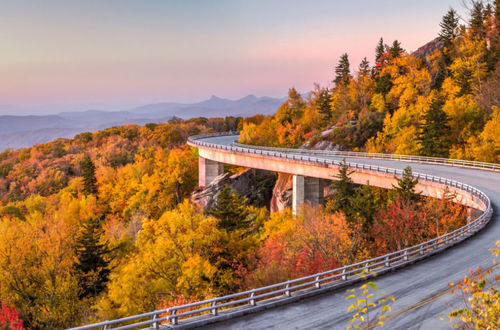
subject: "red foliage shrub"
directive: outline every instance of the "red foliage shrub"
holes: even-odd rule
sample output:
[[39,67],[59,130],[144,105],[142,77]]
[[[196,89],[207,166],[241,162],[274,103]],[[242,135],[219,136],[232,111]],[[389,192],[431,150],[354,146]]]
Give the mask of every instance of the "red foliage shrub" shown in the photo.
[[24,329],[22,320],[19,319],[19,315],[14,307],[13,308],[9,308],[5,303],[2,303],[0,313],[0,329],[5,330],[19,330]]

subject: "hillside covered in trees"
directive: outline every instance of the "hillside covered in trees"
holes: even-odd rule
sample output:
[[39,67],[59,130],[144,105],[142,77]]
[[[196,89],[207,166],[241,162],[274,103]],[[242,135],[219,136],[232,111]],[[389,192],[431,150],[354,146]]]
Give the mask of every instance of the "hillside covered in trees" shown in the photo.
[[288,100],[280,107],[275,115],[267,117],[258,123],[244,124],[240,139],[242,143],[283,147],[297,147],[306,142],[312,143],[327,139],[339,149],[415,155],[446,157],[491,162],[500,162],[500,141],[497,137],[500,129],[500,1],[486,4],[475,0],[471,5],[470,16],[466,24],[462,24],[455,10],[451,9],[445,14],[440,23],[441,30],[437,39],[412,54],[406,52],[398,39],[387,45],[381,37],[375,48],[375,62],[373,66],[365,59],[353,71],[347,53],[342,55],[335,69],[331,88],[316,85],[311,97],[304,98],[292,87],[289,92]]
[[[343,167],[324,206],[314,208],[305,206],[297,217],[287,210],[272,213],[265,207],[249,206],[246,200],[227,186],[219,193],[216,203],[204,209],[191,202],[190,197],[198,183],[198,154],[185,144],[188,135],[240,129],[242,143],[293,147],[327,140],[343,149],[462,158],[499,162],[500,100],[500,0],[493,6],[474,5],[469,25],[461,26],[453,9],[444,16],[438,46],[415,54],[407,54],[397,40],[387,47],[381,39],[377,47],[377,60],[373,68],[364,60],[355,74],[351,73],[348,54],[344,54],[336,68],[333,88],[317,87],[306,100],[292,87],[287,101],[271,116],[179,119],[175,118],[164,124],[131,125],[103,130],[0,154],[0,299],[2,307],[1,327],[5,324],[20,328],[20,321],[27,328],[57,329],[135,314],[269,284],[351,263],[413,245],[465,225],[470,210],[452,202],[453,196],[449,194],[438,200],[421,196],[414,190],[416,183],[409,168],[394,190],[353,185],[347,166]],[[236,174],[242,169],[231,168]]]
[[467,209],[450,201],[454,196],[448,195],[441,200],[421,197],[415,191],[410,169],[395,191],[353,184],[346,166],[332,186],[335,192],[322,208],[305,207],[301,215],[295,217],[289,209],[270,214],[268,209],[248,206],[246,200],[227,186],[221,191],[215,204],[204,210],[188,199],[197,186],[198,162],[196,151],[185,144],[187,136],[202,132],[235,129],[249,120],[229,117],[222,119],[174,120],[167,124],[117,127],[93,133],[83,133],[70,140],[63,139],[25,149],[0,153],[1,178],[0,203],[0,298],[6,309],[19,317],[27,328],[58,329],[104,319],[115,318],[220,295],[314,273],[406,247],[457,228],[466,223]]

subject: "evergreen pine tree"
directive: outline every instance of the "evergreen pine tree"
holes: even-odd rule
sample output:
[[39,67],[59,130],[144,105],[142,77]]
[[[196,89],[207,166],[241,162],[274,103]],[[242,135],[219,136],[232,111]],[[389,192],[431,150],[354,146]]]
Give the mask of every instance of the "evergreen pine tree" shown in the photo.
[[494,10],[494,9],[491,3],[487,3],[485,7],[484,8],[483,17],[485,21],[487,21],[493,16]]
[[328,204],[328,209],[331,211],[336,212],[340,211],[343,212],[348,220],[350,219],[349,215],[351,214],[351,199],[354,193],[354,187],[353,182],[350,176],[353,173],[348,170],[350,169],[344,160],[341,164],[337,176],[336,175],[337,180],[332,181],[331,187],[335,192],[332,198]]
[[478,38],[484,38],[485,34],[484,19],[484,6],[482,1],[472,1],[472,7],[470,11],[470,22],[469,22],[471,30],[474,36]]
[[362,77],[367,77],[370,72],[370,67],[369,62],[366,57],[364,57],[359,66],[359,76]]
[[355,192],[350,201],[351,205],[350,204],[349,221],[357,221],[361,222],[361,228],[364,234],[368,233],[369,229],[373,223],[374,218],[376,214],[381,208],[381,203],[376,197],[371,186],[367,185],[362,185],[355,190]]
[[96,186],[97,181],[95,175],[95,165],[88,154],[80,163],[80,166],[82,170],[83,182],[83,193],[86,195],[94,194],[97,193],[97,184]]
[[448,51],[452,49],[454,42],[457,36],[457,31],[459,20],[457,13],[454,9],[450,8],[440,23],[441,30],[439,33],[439,37],[444,43],[448,50]]
[[380,38],[375,51],[375,63],[378,64],[379,64],[380,60],[382,59],[385,52],[385,46],[383,40],[383,38]]
[[328,89],[329,88],[323,88],[317,93],[316,105],[319,113],[322,115],[324,124],[329,124],[331,119],[332,113],[330,103],[330,93]]
[[339,62],[335,69],[336,77],[334,81],[337,86],[342,85],[347,85],[349,82],[351,78],[350,73],[350,65],[347,52],[346,54],[345,52],[340,58]]
[[445,158],[449,156],[449,150],[450,142],[448,137],[450,136],[450,128],[447,123],[447,115],[442,109],[444,103],[440,96],[434,96],[429,108],[424,115],[424,122],[418,135],[418,140],[421,146],[420,150],[420,154],[424,156],[428,156],[441,157]]
[[461,96],[465,95],[472,94],[472,86],[473,72],[468,68],[464,68],[459,71],[458,71],[454,77],[455,82],[460,88],[459,92],[458,92],[457,96]]
[[102,243],[100,239],[101,229],[98,219],[89,219],[83,223],[77,236],[75,245],[76,257],[75,270],[77,271],[80,287],[82,290],[80,297],[96,296],[105,289],[108,279],[110,271],[109,267],[109,263],[106,258],[110,251],[106,243]]
[[406,201],[416,201],[420,197],[420,193],[416,193],[415,187],[418,183],[418,179],[413,177],[412,168],[408,165],[404,170],[401,178],[397,178],[397,182],[398,182],[397,186],[392,185],[395,190],[396,195],[400,198]]
[[401,43],[398,40],[394,40],[392,45],[389,49],[390,58],[396,58],[400,56],[404,51],[405,50],[401,47]]
[[248,228],[249,224],[248,217],[249,214],[245,199],[236,192],[233,193],[230,187],[226,184],[222,191],[218,195],[216,203],[207,210],[207,214],[213,216],[219,220],[218,226],[230,232],[239,229]]

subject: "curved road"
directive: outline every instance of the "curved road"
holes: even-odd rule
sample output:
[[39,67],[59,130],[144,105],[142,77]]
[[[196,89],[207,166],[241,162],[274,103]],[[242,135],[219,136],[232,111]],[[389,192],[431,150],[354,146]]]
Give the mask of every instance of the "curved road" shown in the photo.
[[[392,310],[385,325],[387,329],[449,329],[448,312],[464,304],[457,294],[453,295],[449,293],[448,283],[460,280],[471,269],[491,267],[493,258],[490,249],[495,247],[495,241],[500,239],[499,215],[495,212],[490,223],[478,234],[455,246],[432,257],[392,273],[386,274],[375,279],[380,288],[397,299],[391,306]],[[208,329],[345,329],[349,322],[348,304],[345,300],[346,294],[345,290],[326,293],[291,304],[203,327]],[[480,189],[489,196],[495,211],[500,204],[500,173],[442,165],[431,165],[399,161],[358,158],[345,158],[349,161],[401,169],[409,165],[418,173],[435,175],[460,181]],[[223,145],[229,145],[235,141],[235,136],[205,137],[202,141]],[[325,156],[322,157],[340,160],[344,157]],[[500,270],[496,267],[493,274],[500,274]]]

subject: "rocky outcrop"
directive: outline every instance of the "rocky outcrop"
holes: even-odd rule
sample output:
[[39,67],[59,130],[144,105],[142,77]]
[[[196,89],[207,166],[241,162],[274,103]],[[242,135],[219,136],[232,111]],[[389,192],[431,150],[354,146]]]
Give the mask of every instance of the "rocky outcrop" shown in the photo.
[[270,212],[276,212],[292,206],[292,197],[293,175],[285,173],[278,173],[278,178],[275,185],[272,193],[272,197],[270,205]]
[[433,40],[429,42],[422,46],[412,53],[415,57],[417,57],[421,58],[425,60],[428,60],[430,55],[436,51],[436,50],[440,50],[444,48],[444,42],[438,37]]
[[219,176],[208,186],[201,189],[195,190],[191,196],[191,202],[199,205],[203,208],[210,208],[215,202],[219,194],[225,186],[227,184],[235,191],[247,199],[249,205],[257,207],[265,207],[269,208],[274,186],[276,181],[276,174],[266,171],[254,169],[249,169],[245,171],[237,174],[225,173]]
[[322,140],[318,142],[311,146],[304,146],[308,148],[306,149],[317,150],[335,151],[339,151],[342,150],[341,146],[332,142],[326,140]]

